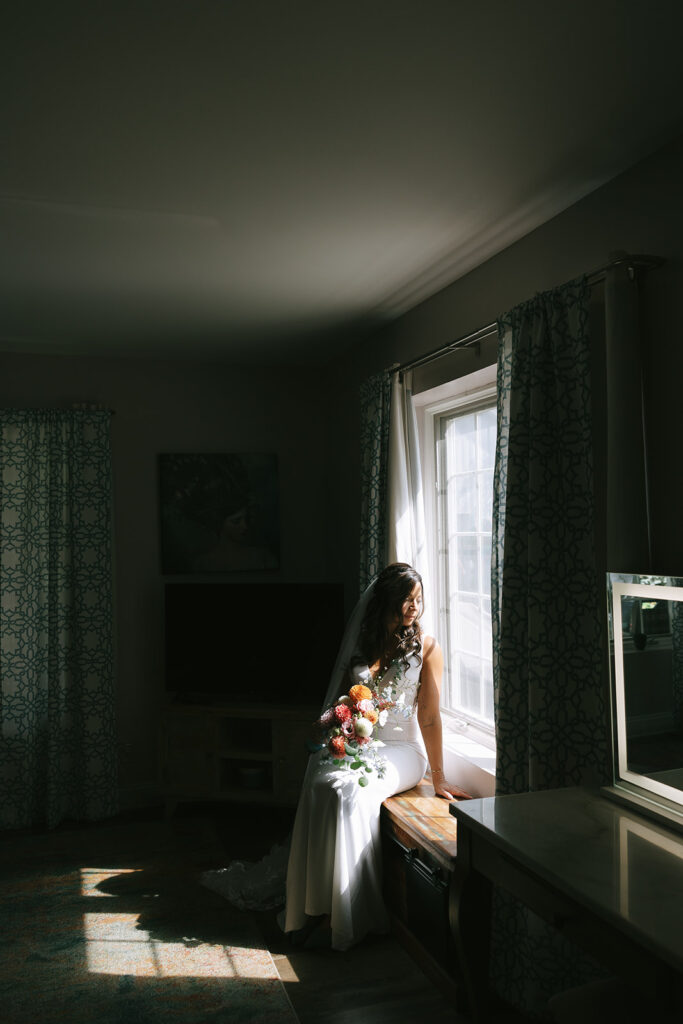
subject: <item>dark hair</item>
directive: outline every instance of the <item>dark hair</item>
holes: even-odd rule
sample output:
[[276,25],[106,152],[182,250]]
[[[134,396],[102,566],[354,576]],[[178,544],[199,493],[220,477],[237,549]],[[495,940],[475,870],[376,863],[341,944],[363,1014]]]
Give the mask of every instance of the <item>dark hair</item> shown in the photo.
[[[396,644],[395,657],[400,658],[407,669],[410,656],[414,654],[421,662],[422,629],[419,621],[422,609],[412,625],[406,627],[402,625],[402,606],[418,583],[422,589],[422,579],[419,573],[407,563],[391,563],[378,576],[360,629],[359,647],[369,666],[384,658],[391,645]],[[388,625],[396,617],[399,623],[394,633]]]

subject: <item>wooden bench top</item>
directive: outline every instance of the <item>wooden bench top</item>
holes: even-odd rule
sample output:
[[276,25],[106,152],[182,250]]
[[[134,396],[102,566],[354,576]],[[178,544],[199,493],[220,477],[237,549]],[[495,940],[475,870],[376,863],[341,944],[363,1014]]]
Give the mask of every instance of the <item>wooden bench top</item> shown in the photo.
[[457,821],[449,812],[449,801],[440,797],[435,796],[433,786],[426,778],[411,789],[388,798],[382,804],[382,815],[408,834],[417,844],[427,849],[451,871],[454,866],[453,862],[457,852]]

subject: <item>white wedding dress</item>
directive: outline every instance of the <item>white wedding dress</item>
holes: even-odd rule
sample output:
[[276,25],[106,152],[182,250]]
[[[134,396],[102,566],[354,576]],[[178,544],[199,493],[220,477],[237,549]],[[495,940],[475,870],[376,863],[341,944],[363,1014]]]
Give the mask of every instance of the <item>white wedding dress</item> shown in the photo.
[[311,757],[299,801],[291,843],[287,876],[285,931],[296,931],[306,924],[307,916],[330,915],[332,949],[345,950],[371,932],[387,932],[389,923],[382,895],[382,862],[380,840],[380,808],[384,799],[417,784],[424,775],[427,759],[417,720],[416,702],[421,666],[419,659],[412,655],[407,668],[395,661],[383,676],[382,688],[392,684],[392,699],[403,698],[403,709],[391,709],[384,727],[378,730],[378,736],[386,746],[378,752],[386,759],[386,772],[381,779],[373,772],[366,787],[358,785],[358,772],[336,768],[332,763],[320,764],[320,753]]

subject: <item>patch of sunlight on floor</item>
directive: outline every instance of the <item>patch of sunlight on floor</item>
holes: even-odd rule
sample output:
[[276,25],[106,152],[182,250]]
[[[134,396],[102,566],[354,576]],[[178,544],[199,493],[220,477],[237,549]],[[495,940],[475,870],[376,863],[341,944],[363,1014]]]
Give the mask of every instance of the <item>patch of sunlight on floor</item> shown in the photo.
[[265,950],[208,943],[189,937],[184,937],[178,941],[164,941],[153,938],[150,933],[138,926],[139,915],[127,913],[86,913],[83,920],[89,973],[157,977],[273,978],[278,976],[271,958]]
[[276,958],[276,964],[281,980],[288,983],[300,981],[299,977],[293,967],[289,958],[286,955],[282,954]]
[[116,898],[115,894],[98,891],[97,887],[101,884],[122,875],[129,875],[144,870],[140,868],[124,869],[80,868],[81,890],[81,896]]
[[[204,942],[200,939],[186,936],[174,941],[157,939],[138,924],[140,913],[117,913],[114,908],[112,912],[83,914],[83,926],[89,973],[158,977],[274,978],[278,976],[270,954],[263,949]],[[144,870],[140,868],[120,869],[80,868],[82,896],[119,898],[116,894],[99,891],[98,886],[122,875],[130,875]],[[157,893],[138,893],[139,899],[148,899]]]

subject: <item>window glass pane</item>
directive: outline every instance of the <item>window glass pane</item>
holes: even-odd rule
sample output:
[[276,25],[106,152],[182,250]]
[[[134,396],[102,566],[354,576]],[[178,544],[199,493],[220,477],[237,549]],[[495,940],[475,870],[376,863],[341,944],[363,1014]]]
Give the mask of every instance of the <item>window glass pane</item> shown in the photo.
[[447,438],[451,443],[453,454],[453,471],[459,473],[470,472],[476,469],[477,453],[475,417],[471,414],[451,418],[449,422]]
[[493,483],[496,434],[496,408],[493,400],[489,406],[482,408],[460,408],[436,415],[434,432],[437,463],[437,509],[439,537],[435,554],[440,598],[440,633],[445,659],[444,705],[472,720],[493,728],[493,704],[490,577]]
[[460,685],[460,700],[463,708],[472,712],[476,715],[480,715],[480,659],[466,654],[458,654]]
[[492,641],[491,618],[491,603],[490,598],[483,598],[481,602],[481,635],[482,639],[481,654],[482,658],[492,662]]
[[480,571],[481,589],[482,593],[490,594],[491,555],[491,535],[489,534],[480,538]]
[[455,513],[452,517],[452,525],[456,533],[476,532],[477,528],[478,511],[477,480],[475,474],[466,474],[452,477],[449,481],[449,508]]
[[456,543],[458,555],[458,571],[456,585],[459,592],[479,592],[479,548],[477,536],[461,535],[456,537]]
[[492,530],[493,488],[493,476],[491,471],[484,471],[477,474],[479,511],[478,519],[478,530],[483,533],[490,535]]
[[455,641],[458,649],[478,656],[481,651],[481,629],[482,623],[480,601],[479,597],[473,597],[454,598],[451,606],[455,613]]
[[478,461],[479,468],[493,470],[494,466],[497,422],[497,412],[495,406],[477,412]]

